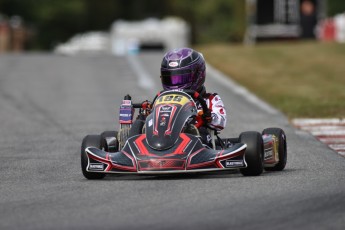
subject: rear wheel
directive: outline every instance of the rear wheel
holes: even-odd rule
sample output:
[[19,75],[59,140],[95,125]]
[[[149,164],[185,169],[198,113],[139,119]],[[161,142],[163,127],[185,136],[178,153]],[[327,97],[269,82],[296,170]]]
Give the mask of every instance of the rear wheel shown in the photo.
[[245,143],[247,146],[247,148],[245,152],[245,159],[247,163],[247,168],[243,168],[239,171],[245,176],[256,176],[260,175],[263,171],[263,141],[262,136],[260,133],[256,132],[245,132],[240,135],[239,139],[241,143]]
[[265,167],[265,170],[268,171],[281,171],[285,168],[287,161],[287,148],[285,132],[282,129],[278,128],[268,128],[263,130],[262,134],[274,135],[278,140],[278,150],[279,162],[273,167]]
[[89,172],[85,169],[88,167],[88,158],[86,154],[85,149],[88,147],[95,147],[101,149],[101,136],[99,135],[88,135],[83,139],[81,149],[81,164],[82,172],[85,178],[93,180],[96,179],[102,179],[106,176],[104,175],[106,174],[93,172]]

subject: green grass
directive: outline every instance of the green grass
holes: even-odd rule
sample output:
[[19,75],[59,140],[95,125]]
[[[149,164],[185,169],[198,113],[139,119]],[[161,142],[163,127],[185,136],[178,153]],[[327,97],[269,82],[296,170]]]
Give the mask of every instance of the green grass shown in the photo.
[[249,47],[240,45],[218,44],[194,47],[198,50],[202,52],[209,63],[231,77],[240,84],[246,87],[260,97],[286,114],[289,118],[304,117],[316,118],[323,117],[345,117],[345,44],[309,42],[290,42],[288,43],[267,43]]

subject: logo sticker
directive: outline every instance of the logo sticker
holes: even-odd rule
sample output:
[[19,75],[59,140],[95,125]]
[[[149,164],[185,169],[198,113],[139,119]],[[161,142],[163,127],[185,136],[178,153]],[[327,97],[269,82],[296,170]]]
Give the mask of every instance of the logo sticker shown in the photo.
[[225,166],[227,168],[237,167],[241,167],[244,166],[243,161],[231,160],[227,160]]
[[162,112],[165,111],[169,112],[170,110],[171,112],[172,108],[171,106],[164,106],[161,108]]
[[131,100],[123,100],[122,103],[122,105],[131,105]]
[[170,62],[169,65],[171,67],[177,67],[178,66],[178,62]]
[[90,163],[89,168],[89,170],[99,171],[103,171],[103,164],[101,163]]
[[164,117],[162,117],[160,122],[160,126],[165,126],[166,124],[166,118]]
[[148,122],[148,126],[151,127],[153,123],[153,120],[151,118]]
[[191,101],[190,100],[188,97],[187,97],[183,95],[173,94],[166,94],[168,95],[164,95],[157,98],[155,105],[163,104],[166,105],[171,106],[171,104],[178,104],[183,105]]
[[264,156],[264,160],[267,160],[273,158],[273,150],[274,149],[270,148],[266,150],[265,149]]

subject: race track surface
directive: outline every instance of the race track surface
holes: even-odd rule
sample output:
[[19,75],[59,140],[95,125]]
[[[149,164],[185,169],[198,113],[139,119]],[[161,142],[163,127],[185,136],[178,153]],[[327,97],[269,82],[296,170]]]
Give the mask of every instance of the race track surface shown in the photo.
[[286,131],[288,143],[288,160],[286,171],[266,173],[258,177],[244,177],[238,173],[207,174],[188,176],[111,176],[99,181],[89,181],[83,177],[80,167],[80,147],[83,137],[88,134],[98,134],[105,130],[117,129],[118,107],[124,95],[128,93],[136,100],[151,99],[160,88],[159,69],[162,53],[147,53],[135,57],[88,56],[70,57],[48,54],[0,55],[0,229],[222,229],[345,229],[345,159],[307,133],[293,129],[285,117],[277,111],[269,109],[237,90],[233,90],[210,73],[207,82],[208,91],[219,93],[225,102],[229,116],[229,123],[222,136],[237,136],[243,131],[253,130],[260,131],[267,127],[281,127]]

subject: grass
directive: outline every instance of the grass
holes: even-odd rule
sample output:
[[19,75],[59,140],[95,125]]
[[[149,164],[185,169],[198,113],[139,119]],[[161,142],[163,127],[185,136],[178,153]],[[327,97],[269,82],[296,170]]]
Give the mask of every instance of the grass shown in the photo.
[[246,47],[241,45],[217,44],[194,47],[198,50],[202,52],[209,63],[231,77],[240,84],[246,87],[261,98],[282,111],[290,118],[305,117],[316,118],[339,117],[345,117],[345,44],[310,42],[291,42],[287,43],[265,43],[250,47]]

